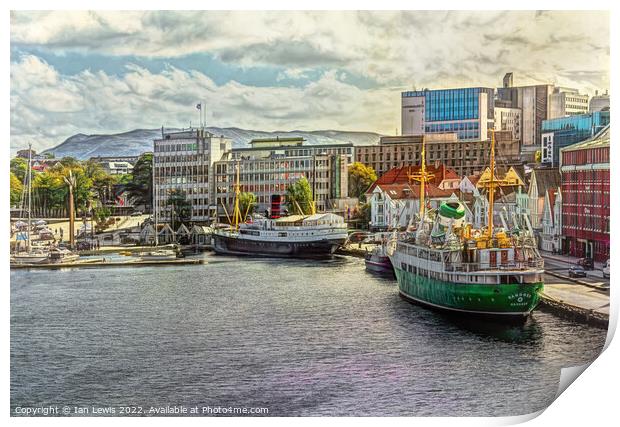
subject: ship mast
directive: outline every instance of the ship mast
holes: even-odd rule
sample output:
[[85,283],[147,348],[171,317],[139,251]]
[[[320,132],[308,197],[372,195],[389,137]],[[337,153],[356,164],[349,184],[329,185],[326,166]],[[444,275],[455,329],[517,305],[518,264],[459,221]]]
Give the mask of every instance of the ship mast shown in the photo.
[[495,131],[491,130],[491,140],[490,163],[490,177],[488,185],[488,200],[489,204],[488,219],[488,225],[487,230],[489,238],[492,238],[493,232],[493,224],[494,200],[494,196],[496,184],[494,180],[495,174],[495,137],[494,132]]
[[239,205],[240,189],[240,162],[238,161],[236,165],[236,180],[234,188],[235,188],[235,195],[233,215],[233,221],[234,229],[238,231],[239,223],[243,221],[241,214]]
[[32,181],[32,145],[33,144],[29,143],[28,148],[28,188],[28,209],[27,232],[27,253],[29,254],[31,251],[31,241],[30,237],[31,227],[31,203]]
[[414,174],[409,176],[410,179],[420,182],[419,200],[420,202],[419,210],[420,224],[420,230],[424,220],[425,210],[425,184],[431,180],[434,176],[434,175],[426,171],[425,144],[425,139],[423,134],[422,138],[421,157],[421,166],[418,174]]

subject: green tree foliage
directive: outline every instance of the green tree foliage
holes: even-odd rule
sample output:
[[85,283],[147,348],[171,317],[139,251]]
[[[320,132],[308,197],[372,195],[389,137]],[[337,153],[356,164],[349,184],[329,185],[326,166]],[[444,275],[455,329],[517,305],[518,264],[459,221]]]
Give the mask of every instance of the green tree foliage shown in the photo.
[[186,223],[190,221],[191,217],[191,203],[187,199],[185,191],[178,189],[171,189],[165,204],[171,208],[171,227],[176,230],[178,223]]
[[28,160],[19,157],[15,157],[10,162],[10,171],[18,178],[21,183],[24,183],[25,176],[28,168]]
[[152,152],[141,155],[140,157],[134,166],[132,180],[126,187],[130,194],[135,204],[143,204],[148,207],[152,206],[153,178],[152,168],[153,156]]
[[357,213],[357,218],[361,220],[363,224],[368,225],[370,223],[371,217],[371,210],[370,203],[364,203],[360,208],[358,212]]
[[239,195],[239,207],[241,214],[244,220],[246,215],[251,215],[255,211],[256,205],[256,197],[254,193],[248,192],[241,192]]
[[92,189],[96,194],[99,201],[103,204],[112,200],[112,196],[113,186],[118,183],[119,179],[117,175],[110,175],[106,173],[100,163],[90,160],[83,163],[84,173],[92,182]]
[[302,178],[288,186],[286,196],[286,203],[290,212],[294,214],[310,214],[312,211],[313,201],[312,192],[308,181],[304,176]]
[[68,195],[68,189],[59,171],[60,170],[51,170],[46,172],[37,174],[33,180],[33,199],[37,207],[41,208],[43,212],[48,212],[49,209],[56,209],[65,207]]
[[365,165],[359,162],[355,162],[348,168],[349,196],[352,197],[356,197],[363,200],[365,191],[377,180],[377,176],[373,168]]
[[13,172],[10,172],[10,206],[16,206],[20,204],[23,188],[23,184]]
[[93,217],[96,222],[98,226],[102,224],[105,224],[109,217],[110,217],[111,213],[110,209],[106,207],[97,207],[93,209]]

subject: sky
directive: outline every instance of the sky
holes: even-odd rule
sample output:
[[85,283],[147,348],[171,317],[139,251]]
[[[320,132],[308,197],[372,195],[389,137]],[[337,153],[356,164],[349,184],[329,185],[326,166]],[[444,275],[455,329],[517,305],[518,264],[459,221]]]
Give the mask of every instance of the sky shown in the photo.
[[37,152],[51,147],[78,133],[91,134],[117,133],[139,128],[182,127],[198,121],[197,102],[206,105],[207,125],[269,131],[332,129],[375,132],[392,135],[400,131],[400,91],[413,89],[479,86],[498,87],[505,72],[514,72],[514,85],[547,83],[576,88],[585,93],[608,89],[610,52],[608,12],[594,12],[396,11],[268,12],[164,11],[108,12],[70,11],[36,12],[12,11],[10,24],[11,50],[10,67],[11,153],[32,143]]

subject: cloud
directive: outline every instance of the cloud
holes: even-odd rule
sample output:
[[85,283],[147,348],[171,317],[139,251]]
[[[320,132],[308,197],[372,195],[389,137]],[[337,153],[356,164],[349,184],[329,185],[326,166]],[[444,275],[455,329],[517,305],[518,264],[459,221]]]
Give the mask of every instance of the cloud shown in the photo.
[[170,66],[158,74],[129,63],[126,73],[120,76],[86,70],[73,76],[63,76],[43,60],[33,55],[25,55],[11,65],[11,78],[14,83],[11,88],[11,147],[12,152],[32,142],[35,149],[40,150],[56,145],[75,133],[96,133],[119,132],[137,128],[156,128],[163,125],[171,127],[186,126],[197,117],[194,105],[201,100],[206,102],[209,123],[216,126],[268,130],[308,130],[327,129],[391,131],[399,123],[399,93],[385,89],[363,90],[339,80],[340,74],[335,70],[326,71],[318,80],[309,82],[304,87],[255,87],[233,81],[220,85],[215,84],[211,78],[198,71],[186,71]]
[[[517,64],[530,69],[537,68],[539,60],[551,57],[555,63],[566,64],[572,61],[586,62],[589,69],[608,67],[608,53],[602,60],[589,58],[590,44],[609,48],[609,13],[580,11],[574,12],[550,11],[545,12],[441,11],[341,11],[321,12],[215,11],[199,12],[177,11],[108,12],[15,12],[11,14],[11,40],[13,44],[45,47],[62,51],[95,52],[110,55],[125,55],[172,58],[198,52],[209,52],[226,61],[247,66],[267,65],[303,68],[322,66],[343,68],[386,85],[409,83],[434,86],[434,74],[421,65],[440,62],[451,68],[466,60],[473,50],[493,57],[501,49],[511,49],[511,56],[501,58],[501,66],[508,69]],[[480,80],[479,75],[473,75],[472,80]]]
[[[23,144],[26,137],[34,137],[48,146],[73,133],[121,131],[138,127],[186,124],[192,116],[191,107],[196,100],[207,99],[214,122],[222,126],[238,126],[258,129],[337,128],[390,132],[400,123],[400,90],[428,87],[500,86],[503,73],[513,71],[517,85],[551,82],[588,92],[609,87],[609,13],[584,11],[506,12],[482,11],[341,11],[319,12],[221,11],[33,12],[12,11],[11,16],[11,44],[18,52],[47,52],[57,56],[69,53],[82,54],[86,65],[78,74],[64,75],[34,54],[16,58],[11,65],[11,129],[15,143]],[[175,59],[196,53],[208,54],[229,66],[274,76],[266,82],[261,76],[260,87],[221,78],[222,69],[201,72],[175,65]],[[130,62],[119,75],[87,70],[89,54],[107,58],[157,58],[171,64],[162,71],[152,72]]]

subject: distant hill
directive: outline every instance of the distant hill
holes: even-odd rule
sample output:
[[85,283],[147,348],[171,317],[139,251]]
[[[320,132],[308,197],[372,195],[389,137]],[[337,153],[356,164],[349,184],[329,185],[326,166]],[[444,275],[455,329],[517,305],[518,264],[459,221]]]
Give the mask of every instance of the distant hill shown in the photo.
[[[134,156],[152,150],[154,139],[161,137],[161,129],[137,129],[125,133],[106,135],[93,135],[77,134],[70,137],[57,146],[44,151],[43,153],[52,153],[57,158],[70,156],[83,160],[96,156]],[[302,137],[307,140],[307,144],[316,145],[350,142],[356,145],[364,145],[377,144],[381,135],[373,132],[359,132],[331,130],[270,132],[258,131],[235,128],[228,128],[208,127],[208,131],[216,135],[223,135],[233,140],[233,147],[238,148],[247,146],[250,140],[257,138],[284,137]]]

